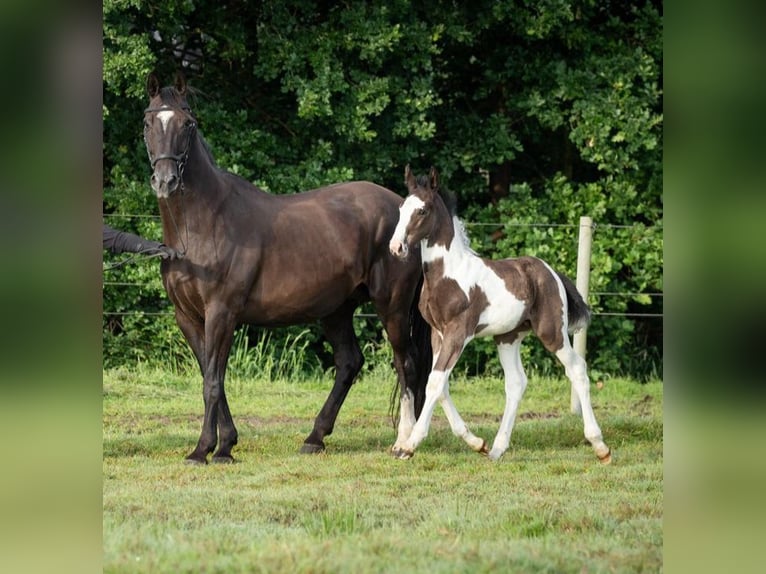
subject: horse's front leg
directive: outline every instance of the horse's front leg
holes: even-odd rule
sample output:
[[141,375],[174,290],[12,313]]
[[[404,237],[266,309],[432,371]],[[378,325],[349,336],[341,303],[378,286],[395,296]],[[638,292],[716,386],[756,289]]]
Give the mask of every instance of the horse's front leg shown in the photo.
[[[204,381],[207,371],[207,357],[205,353],[205,326],[204,321],[194,318],[186,314],[176,305],[175,314],[176,322],[190,347],[197,361],[203,380],[203,389],[205,384]],[[206,445],[201,436],[196,448],[186,458],[187,462],[203,464],[207,463],[206,456],[209,451],[206,450]],[[206,426],[203,422],[203,433]]]
[[225,309],[217,312],[210,309],[206,315],[205,330],[204,361],[203,382],[204,417],[200,437],[194,451],[186,457],[189,462],[206,463],[208,454],[214,451],[218,441],[218,432],[220,427],[221,446],[213,458],[214,462],[232,462],[231,449],[237,442],[237,432],[230,413],[226,397],[224,383],[225,373],[235,325],[233,315]]

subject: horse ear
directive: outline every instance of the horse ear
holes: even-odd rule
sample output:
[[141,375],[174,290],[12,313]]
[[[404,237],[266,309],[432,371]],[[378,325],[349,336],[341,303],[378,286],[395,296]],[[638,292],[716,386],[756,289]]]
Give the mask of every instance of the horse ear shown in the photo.
[[429,179],[430,183],[431,190],[437,190],[440,188],[439,173],[433,165],[430,169]]
[[412,190],[416,189],[417,185],[416,180],[412,172],[408,163],[405,168],[405,183],[408,189]]
[[178,71],[175,76],[175,88],[180,96],[185,96],[186,92],[187,86],[186,80],[184,75],[182,72]]
[[160,89],[160,83],[158,78],[155,72],[152,72],[147,76],[146,87],[149,98],[153,98],[159,93]]

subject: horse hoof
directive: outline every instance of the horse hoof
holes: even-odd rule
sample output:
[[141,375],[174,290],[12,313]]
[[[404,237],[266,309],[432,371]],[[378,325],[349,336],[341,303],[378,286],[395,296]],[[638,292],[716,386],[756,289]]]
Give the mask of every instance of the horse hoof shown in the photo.
[[489,451],[485,440],[482,440],[482,444],[480,448],[476,451],[480,454],[487,456],[489,455]]
[[216,455],[212,458],[211,462],[217,464],[231,464],[235,463],[235,459],[230,455]]
[[400,460],[408,460],[414,456],[414,452],[412,451],[401,448],[393,448],[392,451],[392,456]]
[[322,444],[316,444],[304,443],[300,449],[300,453],[305,454],[316,454],[321,453],[325,451],[325,446]]
[[207,459],[205,458],[201,458],[201,460],[198,456],[194,455],[190,455],[185,458],[185,463],[189,465],[206,465],[207,463]]
[[611,451],[609,448],[604,456],[599,456],[597,455],[599,459],[602,464],[607,465],[611,463],[612,461]]

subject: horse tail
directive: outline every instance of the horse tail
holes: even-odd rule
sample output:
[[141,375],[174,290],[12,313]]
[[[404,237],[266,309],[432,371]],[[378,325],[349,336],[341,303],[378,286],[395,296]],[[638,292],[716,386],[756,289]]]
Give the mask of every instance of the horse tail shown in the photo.
[[431,340],[431,327],[421,314],[418,306],[424,279],[422,274],[416,290],[416,295],[411,306],[410,315],[411,337],[413,342],[415,354],[414,360],[416,373],[414,395],[415,417],[419,417],[425,401],[427,383],[431,371],[433,358]]
[[566,292],[568,309],[568,329],[570,334],[578,331],[588,326],[591,319],[591,311],[574,284],[569,278],[562,274],[557,272],[558,277],[562,282]]
[[[425,276],[421,274],[409,312],[410,346],[405,368],[409,372],[414,371],[414,388],[411,389],[413,393],[415,416],[419,417],[425,401],[426,387],[432,364],[431,328],[420,312],[418,305]],[[390,399],[389,411],[392,422],[395,428],[400,412],[400,384],[394,384]]]

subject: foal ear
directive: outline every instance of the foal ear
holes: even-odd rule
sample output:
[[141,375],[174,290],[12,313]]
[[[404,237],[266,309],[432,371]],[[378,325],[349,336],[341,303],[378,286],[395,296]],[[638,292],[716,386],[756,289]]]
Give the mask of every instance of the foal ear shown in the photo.
[[155,72],[151,72],[147,77],[146,83],[146,87],[149,98],[153,98],[159,93],[160,89],[160,83],[158,78]]
[[439,189],[440,185],[439,176],[438,172],[433,165],[430,169],[429,177],[429,181],[431,189],[435,191]]
[[182,72],[178,71],[175,76],[175,88],[181,97],[186,95],[187,84],[185,77]]
[[408,190],[412,191],[417,188],[417,182],[410,168],[408,163],[405,168],[405,183],[408,189]]

